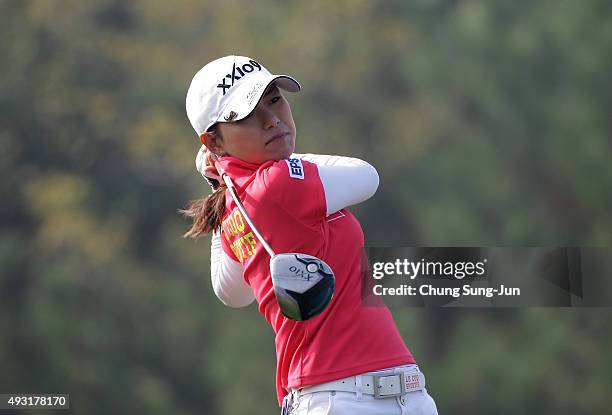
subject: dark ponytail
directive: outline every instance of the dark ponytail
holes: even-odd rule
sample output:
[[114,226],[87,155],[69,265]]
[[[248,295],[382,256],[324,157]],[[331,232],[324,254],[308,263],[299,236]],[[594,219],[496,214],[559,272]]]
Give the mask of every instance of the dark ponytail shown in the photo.
[[191,227],[182,237],[190,237],[195,240],[202,236],[207,235],[221,226],[222,219],[225,212],[225,191],[227,188],[225,184],[221,185],[209,195],[207,197],[191,201],[187,208],[178,211],[185,216],[193,219],[193,223]]
[[[222,180],[214,180],[216,187],[211,194],[204,198],[191,201],[188,208],[179,210],[182,215],[193,219],[193,223],[191,227],[182,237],[190,237],[195,240],[214,231],[220,227],[225,211],[225,190],[228,188]],[[216,143],[223,138],[215,123],[206,133],[209,137],[210,143]],[[211,181],[206,179],[208,183],[212,186]]]

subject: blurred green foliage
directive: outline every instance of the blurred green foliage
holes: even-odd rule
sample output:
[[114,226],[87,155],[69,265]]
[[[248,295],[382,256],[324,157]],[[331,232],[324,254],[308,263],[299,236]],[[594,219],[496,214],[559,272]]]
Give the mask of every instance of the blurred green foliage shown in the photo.
[[[209,244],[180,238],[188,225],[176,211],[208,190],[193,167],[198,141],[185,116],[184,97],[192,75],[207,61],[233,52],[257,58],[275,73],[290,73],[302,82],[303,92],[289,97],[298,127],[298,152],[354,155],[378,167],[382,183],[375,198],[354,210],[362,221],[369,246],[449,246],[610,245],[612,224],[611,112],[612,104],[612,3],[605,1],[472,1],[468,0],[255,2],[239,1],[0,0],[0,197],[0,392],[70,392],[73,413],[276,414],[273,335],[253,305],[244,311],[224,308],[209,287]],[[527,309],[517,310],[397,309],[393,312],[406,341],[428,376],[428,386],[442,413],[605,414],[612,405],[612,338],[610,309]]]

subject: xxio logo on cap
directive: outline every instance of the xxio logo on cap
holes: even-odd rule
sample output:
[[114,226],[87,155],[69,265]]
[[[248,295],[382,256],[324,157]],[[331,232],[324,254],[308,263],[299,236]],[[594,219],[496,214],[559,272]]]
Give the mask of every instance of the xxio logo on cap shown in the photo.
[[[217,88],[221,88],[223,92],[223,95],[225,95],[226,91],[233,86],[235,81],[239,80],[247,74],[252,72],[256,69],[261,72],[262,66],[257,62],[253,60],[249,60],[249,62],[244,64],[240,66],[236,66],[236,63],[234,62],[231,73],[228,73],[221,81],[217,86]],[[231,80],[231,84],[226,84],[226,79]]]

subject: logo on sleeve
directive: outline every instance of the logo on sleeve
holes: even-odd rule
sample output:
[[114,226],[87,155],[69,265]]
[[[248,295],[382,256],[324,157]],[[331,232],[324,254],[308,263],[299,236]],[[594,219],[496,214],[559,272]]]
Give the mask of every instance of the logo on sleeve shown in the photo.
[[285,160],[288,165],[289,169],[289,173],[290,177],[300,179],[304,179],[304,172],[302,162],[300,159],[294,159],[296,158],[292,159],[289,159]]

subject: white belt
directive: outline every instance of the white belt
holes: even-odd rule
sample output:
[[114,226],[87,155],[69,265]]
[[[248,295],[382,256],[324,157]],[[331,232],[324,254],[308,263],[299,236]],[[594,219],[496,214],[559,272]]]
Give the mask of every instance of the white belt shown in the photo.
[[[425,385],[425,377],[418,369],[414,369],[394,374],[368,374],[360,375],[362,386],[362,393],[372,395],[376,398],[385,398],[399,396],[409,392],[418,391],[424,389]],[[300,396],[317,392],[328,391],[357,392],[356,382],[357,376],[354,376],[338,380],[302,388],[296,391]]]

